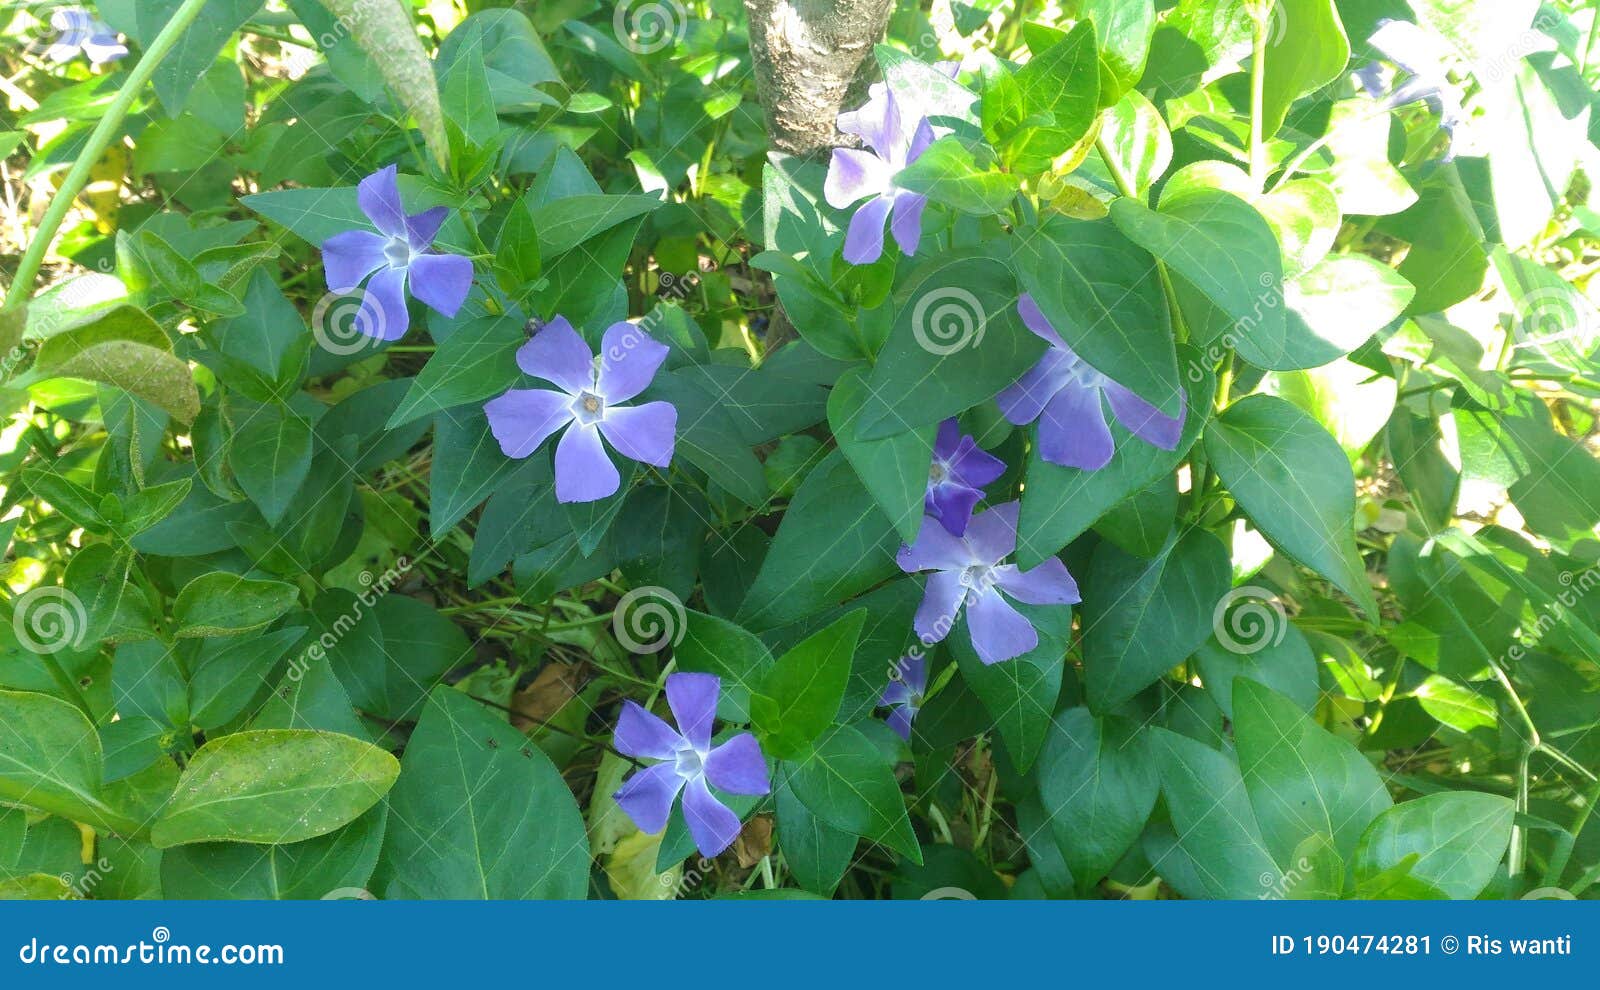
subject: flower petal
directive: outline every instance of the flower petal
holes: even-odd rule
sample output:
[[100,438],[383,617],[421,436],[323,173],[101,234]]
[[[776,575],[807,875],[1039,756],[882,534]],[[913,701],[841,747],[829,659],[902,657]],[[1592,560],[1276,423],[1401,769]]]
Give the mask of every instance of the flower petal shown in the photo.
[[574,423],[563,435],[557,445],[554,461],[557,501],[566,503],[595,501],[606,498],[616,493],[620,486],[620,474],[604,449],[598,429],[593,425]]
[[1026,654],[1038,645],[1038,635],[1028,620],[992,588],[974,596],[967,606],[967,620],[972,644],[980,660],[988,666]]
[[668,703],[683,737],[697,750],[703,752],[709,748],[720,690],[720,678],[712,674],[689,672],[676,672],[667,678],[665,688]]
[[757,741],[753,735],[747,732],[735,736],[710,751],[705,761],[705,774],[710,783],[722,790],[740,795],[763,795],[771,792],[767,766]]
[[1038,430],[1041,457],[1050,463],[1095,472],[1105,466],[1114,455],[1114,443],[1105,418],[1100,387],[1072,385],[1062,389],[1052,398],[1039,422]]
[[911,730],[912,722],[918,710],[915,706],[907,705],[898,705],[887,715],[886,724],[904,740],[909,742],[911,738]]
[[662,832],[670,816],[672,804],[685,781],[676,773],[674,763],[660,763],[641,770],[625,781],[614,797],[621,808],[641,831],[652,834]]
[[967,589],[961,584],[959,571],[940,571],[930,575],[927,580],[924,596],[915,614],[913,625],[916,633],[926,643],[940,642],[948,635],[960,611]]
[[980,491],[960,484],[945,483],[930,486],[925,497],[925,509],[927,514],[937,520],[951,535],[960,536],[964,534],[976,505],[983,495]]
[[607,330],[602,341],[598,387],[600,396],[609,404],[624,402],[635,397],[647,388],[670,352],[669,346],[654,340],[643,328],[625,321],[613,324]]
[[564,317],[556,316],[540,328],[531,339],[517,351],[518,367],[525,373],[554,383],[570,394],[575,395],[593,386],[593,354],[584,340]]
[[448,207],[438,206],[414,215],[406,216],[404,222],[408,243],[414,253],[421,253],[431,247],[440,228],[450,212]]
[[114,35],[106,34],[95,34],[86,41],[83,46],[85,52],[91,63],[98,66],[124,58],[128,53],[128,49],[118,41]]
[[450,254],[423,254],[413,258],[410,267],[410,291],[418,299],[446,317],[454,317],[466,299],[473,283],[473,267],[470,260],[462,256]]
[[662,400],[631,407],[609,407],[598,426],[607,441],[620,453],[631,460],[664,468],[670,465],[674,453],[677,418],[677,409],[671,404]]
[[1175,450],[1181,436],[1187,411],[1186,396],[1180,391],[1180,414],[1175,417],[1164,415],[1154,406],[1119,384],[1108,380],[1102,387],[1113,413],[1121,424],[1139,438],[1164,450]]
[[392,164],[362,179],[358,186],[358,203],[363,212],[373,223],[379,232],[389,237],[404,236],[407,230],[406,218],[398,189],[396,165]]
[[551,436],[574,418],[570,408],[572,399],[564,394],[548,390],[512,389],[486,403],[484,407],[491,429],[505,456],[516,459],[528,457]]
[[1050,557],[1026,572],[1013,565],[998,566],[993,572],[997,585],[1014,599],[1030,605],[1067,605],[1079,603],[1081,599],[1078,587],[1062,561],[1056,557]]
[[632,700],[627,700],[620,714],[614,733],[614,743],[618,751],[628,756],[664,760],[674,759],[683,742],[680,734],[664,721]]
[[388,263],[384,250],[386,239],[369,230],[355,229],[341,232],[327,239],[322,246],[324,268],[328,288],[334,292],[348,292],[359,286],[365,278]]
[[401,339],[409,329],[409,315],[405,298],[406,271],[402,269],[383,268],[369,280],[355,320],[356,330],[367,336],[389,341]]
[[837,209],[843,209],[869,195],[881,195],[891,188],[892,170],[880,157],[866,150],[849,148],[835,148],[832,153],[829,170],[824,183],[824,197],[828,204]]
[[962,437],[950,464],[954,475],[967,485],[980,488],[996,481],[1003,475],[1006,467],[1002,460],[981,449],[971,437]]
[[1070,350],[1058,333],[1052,326],[1029,294],[1025,293],[1020,296],[1018,303],[1019,314],[1028,329],[1055,347]]
[[685,821],[701,855],[709,858],[719,855],[732,845],[739,834],[741,826],[739,818],[725,805],[711,794],[703,777],[698,777],[686,783],[683,807]]
[[893,200],[891,230],[897,244],[906,256],[915,256],[922,233],[922,219],[927,200],[924,195],[908,192],[899,192]]
[[965,541],[969,549],[969,555],[973,562],[991,565],[997,564],[1015,551],[1020,504],[1016,501],[1011,501],[991,508],[973,518],[965,535]]
[[860,206],[852,217],[848,227],[843,252],[844,259],[851,264],[869,264],[875,262],[881,257],[884,244],[884,224],[894,201],[887,196],[879,196]]
[[902,546],[896,557],[898,565],[908,573],[927,570],[955,570],[963,568],[973,563],[968,547],[958,538],[950,534],[941,526],[930,526],[925,524],[919,529],[917,539],[911,544]]
[[962,436],[958,419],[954,416],[940,422],[936,435],[933,452],[936,458],[947,461],[953,459],[958,450]]
[[1063,348],[1051,347],[1038,362],[1015,383],[1004,390],[995,399],[1004,417],[1014,425],[1026,425],[1037,420],[1051,399],[1070,382],[1075,358]]

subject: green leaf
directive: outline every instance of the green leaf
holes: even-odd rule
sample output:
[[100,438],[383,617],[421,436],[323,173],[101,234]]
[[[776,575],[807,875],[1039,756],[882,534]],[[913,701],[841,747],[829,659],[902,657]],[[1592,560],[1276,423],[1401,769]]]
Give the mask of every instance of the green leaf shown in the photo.
[[1497,723],[1497,709],[1494,700],[1440,675],[1430,675],[1412,692],[1424,710],[1440,722],[1462,732],[1468,732],[1478,728],[1494,728]]
[[1339,255],[1325,259],[1307,271],[1285,283],[1287,338],[1278,370],[1320,367],[1358,348],[1379,331],[1387,327],[1405,312],[1416,293],[1416,288],[1392,268],[1364,255]]
[[1022,606],[1018,608],[1039,633],[1039,643],[1033,650],[1012,659],[986,666],[974,651],[968,629],[960,629],[948,641],[960,667],[961,675],[993,718],[1011,762],[1020,772],[1030,769],[1049,731],[1051,713],[1061,692],[1066,655],[1071,645],[1072,610],[1070,606]]
[[1376,769],[1354,746],[1317,725],[1296,703],[1247,677],[1234,680],[1234,733],[1243,779],[1266,842],[1284,869],[1293,870],[1297,848],[1313,835],[1331,836],[1340,858],[1349,859],[1368,824],[1393,804]]
[[1304,712],[1311,712],[1320,698],[1317,660],[1304,634],[1290,623],[1277,600],[1264,600],[1265,590],[1246,586],[1228,593],[1228,606],[1213,614],[1214,635],[1197,649],[1194,656],[1204,688],[1229,720],[1234,718],[1235,682],[1242,679],[1253,680],[1292,700]]
[[848,683],[857,643],[867,612],[858,608],[786,651],[766,673],[751,701],[751,717],[765,752],[781,759],[797,759],[806,755],[812,742],[834,723]]
[[893,526],[842,455],[831,455],[815,467],[792,499],[764,561],[736,616],[741,624],[758,632],[799,620],[863,592],[900,571],[893,558],[901,543]]
[[1093,21],[1099,47],[1100,77],[1100,106],[1112,106],[1135,86],[1143,75],[1150,51],[1152,35],[1156,27],[1156,12],[1153,0],[1075,0],[1075,14]]
[[[183,110],[196,83],[210,69],[232,34],[262,6],[261,0],[209,0],[183,34],[177,45],[155,69],[152,86],[168,115],[174,118]],[[143,47],[150,45],[184,0],[110,0],[99,5],[100,12],[113,26],[137,39]]]
[[0,726],[6,742],[0,748],[0,798],[96,826],[138,832],[141,823],[128,821],[110,809],[99,796],[102,774],[102,752],[99,736],[84,713],[68,702],[45,694],[0,690]]
[[1053,160],[1077,146],[1090,131],[1099,108],[1100,78],[1094,26],[1082,21],[1055,43],[1033,57],[1013,76],[1025,119],[999,152],[1011,169],[1023,173],[1047,171]]
[[1017,240],[1013,260],[1019,280],[1054,330],[1084,361],[1170,415],[1178,413],[1181,383],[1166,300],[1156,270],[1148,254],[1126,236],[1110,220],[1082,221],[1055,215]]
[[1159,793],[1160,782],[1147,736],[1134,721],[1118,716],[1098,718],[1079,706],[1059,713],[1053,719],[1038,765],[1039,794],[1056,843],[1080,892],[1091,890],[1127,853],[1144,829]]
[[821,820],[840,830],[876,841],[920,864],[923,856],[905,809],[905,804],[889,756],[854,726],[838,726],[821,739],[805,760],[789,765],[789,781],[799,799]]
[[508,723],[462,693],[439,686],[432,693],[407,746],[399,780],[390,797],[391,818],[379,870],[385,898],[462,899],[576,899],[586,896],[590,863],[584,823],[570,790],[547,757]]
[[778,837],[786,865],[801,887],[820,896],[831,896],[853,859],[858,840],[854,834],[831,826],[815,815],[795,794],[785,775],[780,777],[775,796]]
[[[683,613],[681,640],[674,645],[673,655],[680,669],[715,674],[723,681],[719,705],[723,719],[728,721],[745,722],[751,720],[752,692],[759,690],[768,677],[774,662],[769,649],[759,638],[736,623],[704,613],[688,610]],[[630,621],[625,613],[620,619],[624,624]]]
[[1171,164],[1173,149],[1171,134],[1158,109],[1137,90],[1130,90],[1103,115],[1099,141],[1114,154],[1122,171],[1129,179],[1137,193],[1145,195]]
[[383,839],[387,817],[387,805],[380,804],[343,828],[302,842],[274,845],[229,842],[189,844],[166,850],[161,858],[161,893],[166,898],[210,900],[316,900],[365,888],[376,864]]
[[394,783],[401,768],[393,756],[359,739],[333,733],[302,730],[252,730],[209,740],[190,760],[167,807],[151,829],[151,841],[159,848],[213,841],[279,844],[298,842],[328,833],[351,822],[376,804]]
[[899,187],[924,194],[931,200],[962,212],[984,217],[1004,213],[1019,190],[1020,178],[1013,174],[979,168],[972,153],[959,138],[952,135],[937,140],[922,153],[914,163],[896,175],[895,182]]
[[238,716],[255,696],[266,686],[268,675],[306,630],[302,627],[291,627],[256,636],[206,640],[195,662],[189,685],[189,708],[194,724],[203,729],[213,729]]
[[1489,255],[1483,244],[1486,239],[1454,165],[1439,169],[1421,187],[1418,201],[1403,212],[1385,220],[1378,229],[1408,242],[1410,248],[1396,271],[1417,289],[1406,313],[1417,314],[1439,312],[1479,292],[1489,268]]
[[551,258],[579,247],[606,230],[650,212],[660,206],[659,200],[649,195],[616,195],[585,194],[570,196],[534,206],[531,211],[542,257]]
[[1290,107],[1301,96],[1312,92],[1341,77],[1351,56],[1351,48],[1334,0],[1276,0],[1266,41],[1261,132],[1265,139],[1274,136],[1281,127]]
[[297,414],[276,406],[262,406],[251,412],[235,431],[228,455],[228,462],[239,484],[270,525],[276,525],[283,517],[310,471],[312,459],[312,429],[309,422]]
[[1161,728],[1151,728],[1162,789],[1177,837],[1176,847],[1196,866],[1192,877],[1184,884],[1176,873],[1168,874],[1164,861],[1153,858],[1153,866],[1186,897],[1197,898],[1254,900],[1279,887],[1283,878],[1262,836],[1239,770],[1231,758],[1204,744]]
[[991,257],[944,256],[920,267],[896,298],[896,319],[868,379],[870,393],[859,414],[857,434],[861,439],[878,439],[944,420],[988,399],[1017,380],[1042,354],[1046,344],[1023,326],[1016,310],[1016,282],[1008,268]]
[[331,636],[337,642],[325,652],[356,708],[392,720],[415,719],[428,691],[449,671],[470,659],[473,648],[460,628],[424,601],[392,593],[376,597],[369,591],[362,598],[335,588],[317,597],[312,610],[324,641]]
[[864,369],[854,368],[840,376],[828,399],[828,420],[840,449],[906,543],[914,541],[923,519],[936,427],[929,425],[884,438],[865,440],[858,436],[860,417],[870,394]]
[[275,581],[247,578],[225,572],[215,571],[198,575],[181,589],[173,606],[177,637],[227,636],[260,628],[275,620],[293,607],[298,599],[298,590],[294,585]]
[[1198,298],[1194,306],[1184,306],[1195,344],[1208,345],[1220,337],[1235,346],[1241,357],[1262,368],[1279,368],[1286,348],[1286,323],[1282,307],[1283,265],[1278,241],[1264,217],[1246,201],[1224,191],[1204,187],[1186,187],[1181,196],[1164,195],[1158,212],[1128,198],[1120,198],[1111,205],[1111,219],[1131,239],[1166,264]]
[[392,429],[428,415],[465,404],[479,402],[500,394],[519,382],[520,373],[516,361],[516,351],[527,340],[522,320],[503,315],[469,320],[457,326],[450,336],[438,345],[434,354],[413,380],[406,395],[389,419],[386,428]]
[[1205,449],[1220,477],[1261,532],[1290,556],[1329,579],[1368,613],[1376,613],[1374,598],[1354,542],[1355,484],[1348,459],[1335,440],[1310,417],[1280,398],[1253,394],[1228,407],[1206,433]]
[[714,385],[680,372],[665,372],[657,375],[644,396],[646,400],[665,399],[678,409],[678,433],[674,457],[679,456],[704,471],[721,486],[746,504],[755,507],[766,503],[767,489],[761,465],[740,433],[737,424],[723,402],[724,397]]
[[460,55],[439,73],[442,79],[440,102],[446,129],[458,158],[466,149],[481,149],[493,142],[500,130],[481,47],[469,46],[460,49]]
[[1492,878],[1510,842],[1515,810],[1511,799],[1479,792],[1458,791],[1432,794],[1393,806],[1370,824],[1362,836],[1352,864],[1357,884],[1369,882],[1415,856],[1407,875],[1450,899],[1471,899],[1477,897]]
[[1204,530],[1195,529],[1169,538],[1166,547],[1153,560],[1132,556],[1107,541],[1096,548],[1084,586],[1084,659],[1087,697],[1092,710],[1106,714],[1138,693],[1185,659],[1211,635],[1214,607],[1229,588],[1229,560],[1222,543]]
[[183,423],[190,423],[199,412],[200,398],[187,364],[172,354],[170,341],[149,316],[135,306],[119,306],[91,322],[51,338],[41,349],[32,371],[41,378],[60,377],[78,378],[113,385],[148,401]]

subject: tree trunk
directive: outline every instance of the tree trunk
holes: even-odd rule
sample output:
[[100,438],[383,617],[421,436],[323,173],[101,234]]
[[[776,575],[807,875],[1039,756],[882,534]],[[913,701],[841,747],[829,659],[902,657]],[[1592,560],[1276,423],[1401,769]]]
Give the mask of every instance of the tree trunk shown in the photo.
[[818,155],[843,142],[834,124],[874,45],[882,37],[893,8],[893,0],[745,0],[758,86],[766,115],[771,142],[776,149],[796,155]]

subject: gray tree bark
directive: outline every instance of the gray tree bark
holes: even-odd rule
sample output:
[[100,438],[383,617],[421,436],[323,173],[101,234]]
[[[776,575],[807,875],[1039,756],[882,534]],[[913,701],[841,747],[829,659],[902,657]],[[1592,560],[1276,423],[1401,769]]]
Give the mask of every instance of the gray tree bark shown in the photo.
[[844,142],[834,123],[876,43],[882,38],[893,7],[893,0],[745,0],[758,86],[773,147],[792,154],[814,156]]

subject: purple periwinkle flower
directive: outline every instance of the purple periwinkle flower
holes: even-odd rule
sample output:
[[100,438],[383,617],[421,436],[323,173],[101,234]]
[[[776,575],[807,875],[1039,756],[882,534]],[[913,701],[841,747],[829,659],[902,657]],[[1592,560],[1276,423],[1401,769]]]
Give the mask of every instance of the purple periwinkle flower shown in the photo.
[[108,25],[81,7],[58,8],[51,14],[50,25],[58,32],[57,36],[44,52],[45,57],[58,64],[68,62],[82,51],[93,65],[98,66],[124,58],[129,52]]
[[1107,465],[1114,453],[1114,444],[1101,401],[1104,395],[1118,421],[1137,437],[1164,450],[1173,450],[1180,439],[1187,409],[1185,404],[1176,417],[1167,416],[1123,386],[1094,369],[1075,354],[1050,325],[1030,296],[1024,293],[1017,307],[1026,327],[1052,345],[1039,362],[1018,381],[996,396],[1000,409],[1009,422],[1019,426],[1039,421],[1038,438],[1042,458],[1051,463],[1093,472]]
[[718,856],[734,842],[741,828],[739,817],[712,794],[708,784],[737,795],[763,795],[770,792],[767,766],[755,736],[743,732],[714,747],[711,743],[721,679],[705,673],[674,673],[667,678],[664,691],[678,730],[631,700],[625,703],[613,736],[617,750],[628,756],[661,761],[636,772],[613,796],[630,819],[645,833],[659,833],[667,824],[674,800],[683,792],[683,816],[699,852],[706,857]]
[[959,537],[964,533],[976,505],[983,497],[983,487],[996,481],[1005,471],[1004,462],[982,450],[971,436],[962,434],[955,417],[941,423],[937,433],[925,497],[925,514],[939,521],[951,533]]
[[844,209],[866,197],[873,197],[854,212],[847,229],[843,256],[850,264],[869,264],[880,259],[883,250],[885,221],[892,219],[892,234],[905,255],[914,255],[920,241],[926,197],[897,187],[894,181],[899,172],[914,161],[933,143],[936,134],[924,116],[913,121],[904,117],[899,103],[887,87],[880,83],[871,90],[868,103],[857,110],[839,115],[838,130],[860,137],[870,149],[834,148],[824,188],[825,200],[836,209]]
[[453,317],[468,296],[473,278],[472,262],[464,256],[431,251],[433,242],[449,211],[441,206],[411,216],[405,213],[399,193],[396,166],[391,165],[363,179],[358,185],[358,203],[378,232],[358,229],[341,232],[328,239],[322,247],[328,289],[348,293],[368,281],[354,324],[361,334],[383,340],[398,340],[410,327],[405,294],[409,293],[446,317]]
[[909,743],[912,723],[920,709],[927,686],[927,669],[926,658],[921,655],[910,655],[899,660],[891,680],[879,697],[878,705],[892,709],[886,720],[890,728]]
[[1368,40],[1370,45],[1407,74],[1407,78],[1386,91],[1382,66],[1374,60],[1355,73],[1370,97],[1379,101],[1382,109],[1392,109],[1422,101],[1440,117],[1440,126],[1448,138],[1444,161],[1453,159],[1456,130],[1466,118],[1466,113],[1454,88],[1448,80],[1446,65],[1452,54],[1447,45],[1415,23],[1384,19]]
[[555,384],[560,391],[514,388],[484,405],[491,429],[506,456],[525,459],[548,438],[570,424],[556,447],[554,462],[556,497],[559,502],[587,502],[607,498],[620,488],[620,474],[603,446],[601,436],[623,457],[662,468],[669,466],[675,449],[677,410],[669,401],[655,401],[633,406],[621,405],[646,390],[670,350],[636,325],[625,322],[614,323],[605,333],[599,359],[566,319],[557,315],[517,351],[516,361],[523,372]]
[[962,538],[926,520],[915,542],[900,549],[896,562],[907,573],[930,571],[923,600],[914,618],[914,629],[926,644],[944,640],[964,607],[972,645],[983,664],[994,664],[1026,654],[1039,644],[1036,629],[1007,599],[1033,605],[1069,605],[1082,601],[1075,582],[1060,559],[1051,557],[1029,571],[1002,562],[1016,550],[1019,503],[1011,501],[974,516]]

